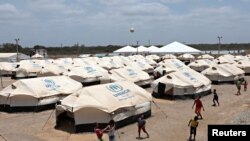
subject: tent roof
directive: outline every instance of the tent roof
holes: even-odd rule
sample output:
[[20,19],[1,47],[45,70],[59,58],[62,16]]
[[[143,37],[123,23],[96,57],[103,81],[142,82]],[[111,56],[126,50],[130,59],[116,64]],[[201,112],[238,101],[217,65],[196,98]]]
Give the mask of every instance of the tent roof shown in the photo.
[[66,94],[67,95],[72,93],[82,88],[82,84],[68,77],[64,76],[54,76],[52,77],[45,77],[26,79],[22,79],[17,81],[0,91],[0,95],[7,96],[5,95],[12,97],[10,96],[21,95],[27,95],[32,96],[37,98],[41,98],[51,96],[62,94]]
[[152,52],[165,53],[199,53],[202,51],[193,48],[189,46],[183,44],[175,41],[176,42],[173,42],[160,48],[159,50],[154,51]]
[[159,50],[159,48],[155,46],[150,46],[148,49],[150,52]]
[[113,52],[116,53],[134,53],[138,51],[134,48],[130,46],[126,46],[124,47],[119,49]]
[[[106,112],[110,113],[120,108],[125,107],[130,107],[147,102],[150,102],[152,99],[152,95],[142,88],[138,86],[133,83],[125,81],[121,81],[119,82],[106,84],[94,86],[86,87],[67,97],[62,100],[62,105],[66,107],[72,107],[73,111],[74,112],[83,108],[96,108]],[[98,90],[98,92],[95,91]]]
[[31,57],[34,58],[43,58],[45,57],[37,53]]
[[11,57],[16,55],[16,53],[0,53],[0,58],[4,58]]
[[138,52],[149,52],[149,49],[143,46],[140,46],[136,48]]

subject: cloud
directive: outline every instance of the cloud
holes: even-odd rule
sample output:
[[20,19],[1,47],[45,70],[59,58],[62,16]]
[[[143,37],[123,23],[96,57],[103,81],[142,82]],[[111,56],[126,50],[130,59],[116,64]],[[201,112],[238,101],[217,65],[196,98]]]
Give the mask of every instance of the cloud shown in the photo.
[[161,0],[161,2],[166,3],[181,3],[187,1],[185,0]]
[[123,7],[122,7],[121,12],[124,16],[125,15],[131,16],[138,15],[145,17],[153,15],[157,16],[158,15],[167,14],[169,11],[168,7],[165,6],[159,3],[153,2],[155,3],[143,3],[129,6]]
[[123,5],[134,4],[139,2],[139,0],[99,0],[100,4],[109,5]]
[[9,3],[3,3],[5,4],[1,4],[0,7],[0,23],[9,23],[11,21],[15,21],[24,19],[29,17],[29,14],[18,10],[15,6]]
[[84,8],[80,6],[76,3],[68,3],[64,0],[52,0],[54,1],[48,0],[28,0],[29,7],[34,11],[44,13],[48,13],[48,17],[59,18],[62,16],[75,16],[84,15],[85,13],[85,12]]

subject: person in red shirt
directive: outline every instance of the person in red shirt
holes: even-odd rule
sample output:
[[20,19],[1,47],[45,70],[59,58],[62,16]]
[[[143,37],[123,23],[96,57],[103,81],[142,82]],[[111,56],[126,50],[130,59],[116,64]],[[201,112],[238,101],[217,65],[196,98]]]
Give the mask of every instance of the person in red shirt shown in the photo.
[[199,118],[200,116],[200,119],[204,119],[203,118],[201,114],[201,109],[202,107],[204,112],[205,110],[203,106],[201,99],[200,101],[201,96],[198,96],[196,100],[195,98],[194,104],[193,102],[192,110],[195,104],[196,108],[195,106],[195,113],[196,113]]
[[103,137],[103,133],[102,129],[99,128],[99,124],[97,123],[96,122],[96,127],[94,128],[94,132],[95,132],[99,141],[103,141],[102,135]]

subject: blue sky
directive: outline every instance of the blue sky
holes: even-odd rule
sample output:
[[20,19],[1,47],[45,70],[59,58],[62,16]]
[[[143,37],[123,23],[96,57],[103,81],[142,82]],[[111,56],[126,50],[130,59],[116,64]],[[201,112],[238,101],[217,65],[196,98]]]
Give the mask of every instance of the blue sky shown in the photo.
[[[250,43],[250,0],[0,0],[0,44],[8,42],[9,43],[14,42],[14,38],[20,38],[20,45],[32,47],[38,44],[48,46],[72,45],[78,43],[88,46],[95,45],[107,45],[111,44],[118,45],[135,44],[138,40],[140,45],[148,45],[149,39],[152,45],[167,44],[174,41],[184,42],[188,44],[195,43],[218,43],[218,36],[223,36],[221,43]],[[130,34],[129,30],[132,26],[136,31]]]

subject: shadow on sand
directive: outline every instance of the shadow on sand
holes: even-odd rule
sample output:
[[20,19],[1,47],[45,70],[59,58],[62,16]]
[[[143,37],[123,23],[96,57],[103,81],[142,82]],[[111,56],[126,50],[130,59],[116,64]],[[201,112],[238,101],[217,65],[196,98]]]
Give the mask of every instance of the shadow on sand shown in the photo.
[[139,137],[141,138],[137,137],[135,138],[138,140],[143,140],[147,138],[149,137]]

